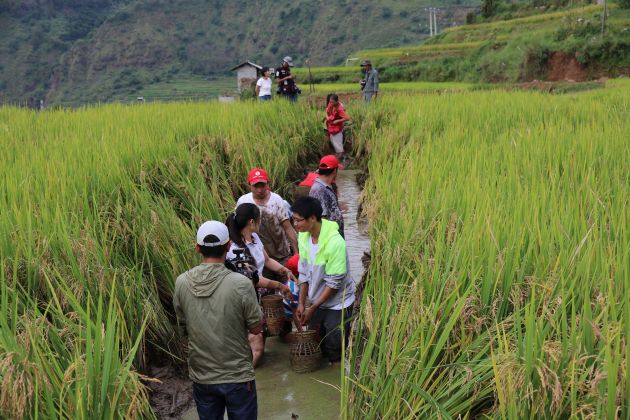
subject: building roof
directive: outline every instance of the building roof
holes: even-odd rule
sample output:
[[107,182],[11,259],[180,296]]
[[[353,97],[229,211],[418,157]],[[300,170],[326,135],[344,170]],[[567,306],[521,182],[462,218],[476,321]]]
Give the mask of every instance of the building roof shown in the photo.
[[236,66],[229,71],[234,71],[242,67],[247,66],[252,66],[258,69],[258,70],[262,70],[262,66],[261,66],[249,61],[246,61]]

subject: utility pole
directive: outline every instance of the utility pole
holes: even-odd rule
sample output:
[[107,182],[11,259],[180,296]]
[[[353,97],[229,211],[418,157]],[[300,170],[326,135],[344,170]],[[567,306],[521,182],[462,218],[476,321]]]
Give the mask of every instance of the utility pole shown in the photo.
[[601,20],[601,33],[602,37],[604,37],[606,29],[607,11],[607,0],[605,0],[603,1],[604,7]]
[[314,91],[314,87],[312,74],[311,69],[311,61],[309,57],[308,59],[304,60],[308,67],[309,77],[309,81],[310,93],[313,93]]
[[433,10],[433,14],[434,24],[433,22],[434,34],[436,35],[438,34],[438,30],[437,23],[436,13],[438,9],[434,8]]
[[429,21],[430,37],[433,37],[433,27],[432,12],[432,8],[430,8],[428,9],[429,13]]

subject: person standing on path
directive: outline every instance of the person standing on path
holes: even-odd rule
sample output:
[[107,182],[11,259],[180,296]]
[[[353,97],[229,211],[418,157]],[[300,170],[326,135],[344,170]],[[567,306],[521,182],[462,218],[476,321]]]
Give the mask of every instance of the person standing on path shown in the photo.
[[[318,331],[323,342],[322,351],[333,366],[342,361],[342,351],[344,340],[347,342],[349,331],[349,319],[352,315],[353,304],[355,299],[355,286],[349,271],[349,263],[345,241],[339,233],[337,223],[322,218],[322,208],[318,200],[312,197],[303,197],[296,200],[292,207],[294,222],[299,233],[299,259],[298,268],[299,302],[295,314],[300,323]],[[311,306],[307,306],[307,297]],[[344,332],[342,336],[342,322]]]
[[276,82],[278,85],[278,93],[292,102],[297,102],[299,91],[295,82],[295,75],[292,75],[290,71],[290,67],[294,67],[292,57],[286,56],[283,60],[281,66],[276,70],[275,75]]
[[[298,248],[296,231],[291,224],[288,210],[282,197],[270,191],[268,176],[265,170],[261,168],[253,168],[248,175],[248,182],[251,192],[242,196],[237,200],[236,207],[244,203],[252,203],[257,205],[261,213],[261,225],[258,233],[268,256],[284,266],[289,258],[296,253]],[[280,278],[274,273],[265,268],[261,275],[274,280],[286,281],[286,278]]]
[[203,420],[223,419],[226,409],[229,419],[257,419],[257,397],[252,355],[247,334],[261,334],[262,313],[251,280],[226,268],[224,264],[230,244],[228,228],[218,221],[208,221],[201,225],[197,233],[196,250],[202,257],[202,263],[182,274],[176,279],[173,301],[180,336],[188,336],[188,358],[189,376],[193,383],[193,394],[199,418]]
[[320,159],[318,173],[318,177],[313,184],[308,195],[319,200],[323,210],[322,217],[334,222],[337,224],[341,237],[344,238],[344,223],[342,211],[339,205],[338,198],[333,188],[339,168],[343,168],[339,163],[338,159],[333,155],[326,155]]
[[344,123],[352,120],[350,118],[346,113],[343,107],[339,102],[339,98],[337,94],[330,94],[325,113],[324,122],[326,122],[330,141],[333,146],[337,158],[342,158],[344,151],[344,140],[343,135]]
[[272,99],[271,89],[272,87],[272,81],[269,74],[270,70],[269,67],[263,67],[262,72],[262,77],[259,78],[256,84],[256,95],[260,101],[268,101]]
[[364,101],[367,103],[371,102],[372,99],[376,99],[378,95],[379,86],[378,71],[372,68],[372,63],[368,60],[364,60],[361,64],[362,71],[365,71],[365,78],[361,82],[363,94]]

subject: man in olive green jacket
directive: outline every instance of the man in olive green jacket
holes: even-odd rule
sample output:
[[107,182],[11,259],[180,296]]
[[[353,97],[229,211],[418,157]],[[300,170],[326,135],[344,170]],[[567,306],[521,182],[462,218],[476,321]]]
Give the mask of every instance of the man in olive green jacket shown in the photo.
[[179,276],[176,281],[173,302],[177,317],[180,333],[188,336],[189,353],[188,358],[189,376],[193,383],[193,394],[200,419],[223,419],[226,408],[229,418],[257,419],[257,400],[254,371],[252,364],[252,356],[247,333],[260,334],[262,315],[253,285],[249,279],[224,267],[226,254],[230,246],[228,229],[222,222],[208,221],[201,225],[197,234],[196,251],[202,255],[202,263]]

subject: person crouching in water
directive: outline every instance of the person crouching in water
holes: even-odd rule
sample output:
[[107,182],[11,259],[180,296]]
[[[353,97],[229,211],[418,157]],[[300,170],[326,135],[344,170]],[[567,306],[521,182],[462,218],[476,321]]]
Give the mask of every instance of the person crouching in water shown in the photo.
[[[318,199],[311,197],[303,197],[296,200],[291,208],[298,235],[299,258],[298,269],[299,300],[296,316],[302,324],[319,331],[319,335],[323,340],[322,350],[333,366],[341,362],[343,343],[347,340],[349,332],[349,319],[352,315],[353,305],[355,298],[355,286],[350,274],[346,243],[339,233],[337,223],[322,218],[322,208]],[[307,297],[311,304],[307,307]]]
[[323,121],[326,122],[330,141],[334,149],[337,158],[341,158],[344,152],[344,141],[343,137],[344,123],[351,121],[351,118],[347,115],[343,106],[339,101],[339,98],[337,94],[330,94],[328,97],[328,101],[325,113],[326,115]]
[[[245,257],[249,259],[252,270],[257,270],[259,275],[258,288],[273,289],[278,290],[288,297],[292,295],[289,287],[282,283],[262,276],[263,267],[276,273],[281,277],[290,280],[297,281],[290,270],[268,256],[258,233],[261,222],[261,214],[258,206],[252,203],[243,203],[228,217],[226,223],[232,244],[227,254],[227,261],[233,260],[236,256],[234,252],[235,249],[243,249]],[[264,354],[264,338],[262,334],[248,336],[253,354],[253,366],[256,367]]]

